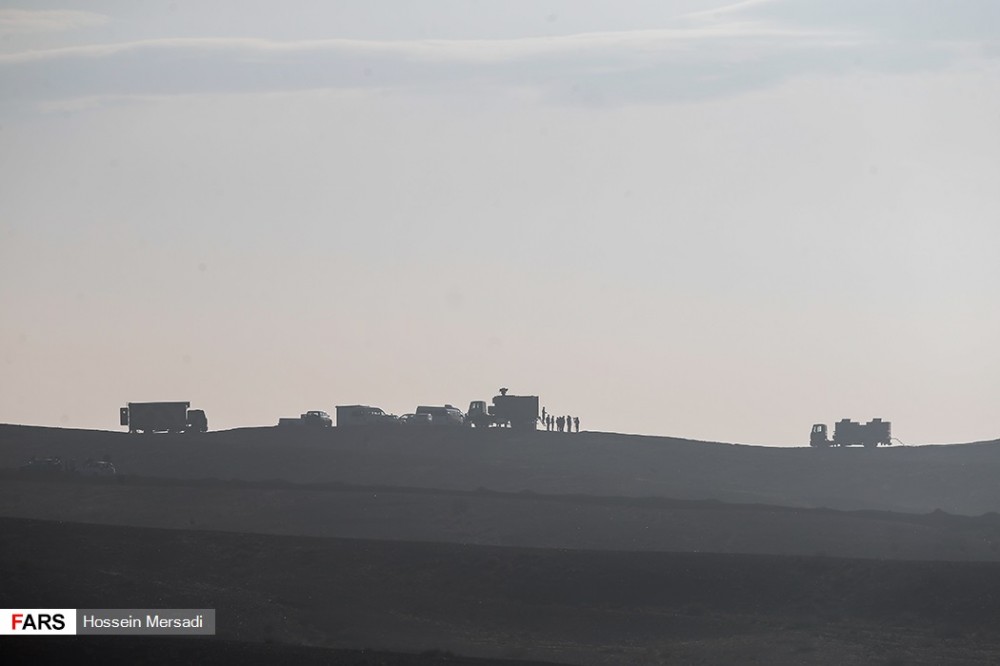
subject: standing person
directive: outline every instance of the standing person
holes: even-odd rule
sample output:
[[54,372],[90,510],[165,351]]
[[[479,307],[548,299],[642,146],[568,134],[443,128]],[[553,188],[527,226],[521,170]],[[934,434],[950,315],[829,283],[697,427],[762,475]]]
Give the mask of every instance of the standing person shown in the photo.
[[547,431],[551,431],[551,423],[552,419],[551,415],[547,415],[545,421],[545,426]]
[[579,433],[579,418],[578,416],[573,418],[573,420],[576,433]]
[[572,432],[572,417],[568,415],[564,418],[566,419],[566,431],[568,432]]
[[541,420],[542,418],[542,423],[545,423],[547,415],[547,413],[546,409],[543,405],[542,410],[542,415]]
[[564,426],[564,417],[560,416],[556,419],[557,430],[562,433]]

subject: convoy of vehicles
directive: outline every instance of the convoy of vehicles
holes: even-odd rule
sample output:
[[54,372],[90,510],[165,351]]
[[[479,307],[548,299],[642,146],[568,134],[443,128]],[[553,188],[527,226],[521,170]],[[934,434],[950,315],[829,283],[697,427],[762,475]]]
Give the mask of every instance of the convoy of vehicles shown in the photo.
[[535,428],[538,421],[538,396],[516,396],[507,394],[508,389],[500,388],[500,394],[494,397],[491,406],[484,401],[473,401],[467,414],[452,404],[436,405],[419,405],[414,412],[397,417],[385,412],[380,408],[366,405],[351,405],[337,406],[337,427],[352,426],[404,425],[411,426],[469,426],[478,428],[493,427],[507,427],[524,430]]
[[[336,426],[341,427],[393,425],[420,426],[468,426],[476,429],[498,427],[524,431],[536,429],[539,418],[539,396],[508,395],[508,388],[501,388],[490,404],[483,400],[472,400],[466,413],[450,404],[438,406],[420,405],[414,412],[398,417],[371,405],[337,405],[336,410]],[[120,409],[120,424],[128,427],[130,433],[181,433],[206,432],[208,428],[207,417],[202,409],[190,409],[190,402],[131,402]],[[809,445],[815,448],[861,446],[868,448],[892,445],[891,422],[875,418],[865,424],[844,418],[836,423],[832,440],[825,424],[813,424]],[[281,418],[277,425],[331,428],[335,423],[328,413],[320,410],[310,410],[295,418]],[[64,465],[60,459],[31,460],[23,467],[26,471],[51,470]],[[94,463],[88,473],[107,474],[114,467]]]

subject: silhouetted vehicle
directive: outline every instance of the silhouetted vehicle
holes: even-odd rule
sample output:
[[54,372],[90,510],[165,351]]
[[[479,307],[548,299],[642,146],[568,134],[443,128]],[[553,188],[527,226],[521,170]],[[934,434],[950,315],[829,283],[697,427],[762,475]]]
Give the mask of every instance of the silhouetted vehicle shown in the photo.
[[880,418],[876,418],[864,424],[847,419],[843,419],[835,424],[834,435],[832,441],[828,437],[827,425],[823,424],[815,424],[812,428],[810,439],[810,446],[815,447],[842,446],[864,446],[868,448],[874,448],[880,445],[891,445],[891,423]]
[[430,415],[432,425],[455,426],[460,426],[464,424],[465,420],[465,415],[457,408],[450,404],[446,404],[443,406],[418,406],[415,411],[416,415]]
[[300,418],[301,424],[306,426],[323,427],[332,427],[333,423],[331,418],[326,412],[317,410],[311,410],[301,415]]
[[34,457],[18,467],[20,471],[26,473],[42,475],[57,475],[67,471],[67,465],[58,457],[53,456],[41,458]]
[[120,425],[129,427],[129,433],[149,433],[162,432],[177,433],[206,432],[208,428],[207,418],[204,411],[200,409],[189,409],[190,402],[156,402],[134,403],[130,402],[127,406],[120,409]]
[[493,415],[493,406],[482,400],[471,401],[468,409],[465,422],[469,427],[482,428],[504,425],[504,422]]
[[381,408],[361,405],[336,406],[337,427],[354,426],[397,425],[401,422],[395,415],[385,413]]
[[420,414],[411,413],[402,415],[399,419],[400,423],[407,425],[429,425],[433,423],[433,418],[431,414],[423,413]]
[[487,427],[508,427],[519,430],[534,430],[537,426],[539,411],[539,400],[537,396],[523,396],[507,395],[508,388],[500,388],[500,395],[494,396],[492,405],[487,405],[486,401],[471,401],[465,422],[472,427],[480,428]]

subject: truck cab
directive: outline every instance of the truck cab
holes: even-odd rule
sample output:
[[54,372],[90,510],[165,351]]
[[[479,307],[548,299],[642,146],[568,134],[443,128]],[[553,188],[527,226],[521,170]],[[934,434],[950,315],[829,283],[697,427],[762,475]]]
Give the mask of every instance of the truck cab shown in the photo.
[[816,424],[812,426],[810,438],[810,447],[824,447],[829,446],[828,432],[826,424]]
[[465,420],[465,424],[471,427],[480,428],[490,427],[496,423],[493,415],[494,410],[492,406],[487,404],[487,402],[482,400],[478,400],[470,402],[467,414]]
[[208,423],[206,413],[201,409],[191,409],[187,411],[188,427],[185,432],[207,432],[208,428]]

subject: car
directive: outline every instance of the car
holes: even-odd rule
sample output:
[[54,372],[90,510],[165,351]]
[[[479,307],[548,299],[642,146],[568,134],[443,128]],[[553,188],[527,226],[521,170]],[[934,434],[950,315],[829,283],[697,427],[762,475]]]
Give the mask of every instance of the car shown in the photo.
[[464,424],[465,416],[462,411],[450,404],[442,406],[419,406],[416,410],[416,415],[431,416],[433,425],[437,425],[448,426],[446,425],[460,426]]
[[310,410],[300,416],[302,425],[322,427],[332,427],[333,423],[331,418],[326,412],[317,410]]
[[433,421],[432,415],[428,413],[409,413],[400,417],[400,422],[406,425],[430,425]]
[[337,405],[337,427],[366,426],[395,426],[400,424],[401,420],[395,415],[386,413],[382,408],[366,405]]

